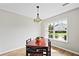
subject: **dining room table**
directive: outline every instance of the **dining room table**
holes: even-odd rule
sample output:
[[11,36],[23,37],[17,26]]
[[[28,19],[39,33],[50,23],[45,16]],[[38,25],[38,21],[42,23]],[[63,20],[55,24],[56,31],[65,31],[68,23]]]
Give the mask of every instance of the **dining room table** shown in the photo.
[[26,56],[28,56],[28,52],[29,53],[27,49],[29,48],[32,49],[32,48],[38,50],[38,49],[45,50],[42,52],[46,53],[44,55],[48,56],[48,46],[49,48],[48,43],[48,39],[43,39],[43,43],[38,45],[39,44],[37,44],[35,39],[33,39],[29,42],[28,43],[27,45],[26,43]]

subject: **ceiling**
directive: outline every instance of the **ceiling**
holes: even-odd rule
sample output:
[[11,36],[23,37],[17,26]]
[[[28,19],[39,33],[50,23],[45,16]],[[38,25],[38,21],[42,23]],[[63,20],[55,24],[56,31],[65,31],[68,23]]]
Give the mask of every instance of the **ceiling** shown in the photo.
[[77,3],[71,3],[65,6],[61,6],[65,3],[0,3],[0,9],[6,10],[12,12],[22,15],[33,18],[36,18],[36,13],[37,11],[36,6],[39,5],[39,11],[41,20],[42,19],[50,18],[51,17],[62,13],[68,11],[72,9],[74,9],[78,7],[79,7],[79,4]]

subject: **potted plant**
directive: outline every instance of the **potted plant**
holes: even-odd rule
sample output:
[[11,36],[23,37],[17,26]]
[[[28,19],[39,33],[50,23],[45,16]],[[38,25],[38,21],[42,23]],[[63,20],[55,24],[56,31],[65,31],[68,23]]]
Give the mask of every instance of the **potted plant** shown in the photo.
[[36,44],[39,45],[43,45],[44,43],[44,38],[42,37],[36,37]]
[[39,41],[40,37],[36,37],[35,41],[36,39],[36,44],[39,45]]

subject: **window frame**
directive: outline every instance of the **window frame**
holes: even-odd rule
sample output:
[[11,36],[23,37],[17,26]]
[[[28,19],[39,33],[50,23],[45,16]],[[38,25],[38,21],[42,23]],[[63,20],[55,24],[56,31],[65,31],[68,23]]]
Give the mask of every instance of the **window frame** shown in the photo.
[[[66,42],[67,44],[68,40],[68,19],[66,17],[65,19],[59,20],[57,20],[51,23],[48,23],[48,27],[50,26],[49,25],[53,23],[54,26],[55,22],[61,21],[64,20],[62,21],[66,20],[67,21],[67,25],[66,34],[66,40],[59,40],[55,39],[55,36],[55,35],[53,35],[54,38],[50,38],[49,36],[49,32],[48,33],[48,37],[50,40],[54,40],[62,42]],[[52,32],[55,34],[55,30],[51,30],[50,31],[54,31]],[[48,28],[48,32],[49,30],[49,28]]]

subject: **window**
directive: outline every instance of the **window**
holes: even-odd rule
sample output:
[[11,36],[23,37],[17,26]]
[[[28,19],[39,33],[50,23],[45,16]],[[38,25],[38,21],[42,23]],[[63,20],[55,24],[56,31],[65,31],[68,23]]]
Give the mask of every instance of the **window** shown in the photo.
[[66,42],[67,40],[67,35],[68,37],[67,32],[67,20],[59,20],[61,21],[56,21],[52,23],[51,22],[48,26],[48,38],[52,38],[50,39],[61,41]]

